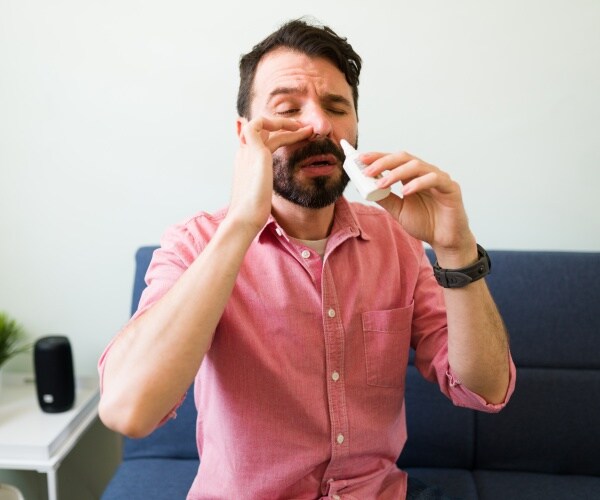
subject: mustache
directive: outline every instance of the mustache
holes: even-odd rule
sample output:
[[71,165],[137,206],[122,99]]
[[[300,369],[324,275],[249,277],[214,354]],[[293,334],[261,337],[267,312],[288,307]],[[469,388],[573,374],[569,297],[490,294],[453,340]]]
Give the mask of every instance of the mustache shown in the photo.
[[332,154],[342,163],[345,161],[345,156],[342,149],[336,145],[333,141],[327,138],[309,142],[304,146],[298,149],[291,154],[289,158],[289,165],[295,165],[304,160],[312,156],[328,154]]

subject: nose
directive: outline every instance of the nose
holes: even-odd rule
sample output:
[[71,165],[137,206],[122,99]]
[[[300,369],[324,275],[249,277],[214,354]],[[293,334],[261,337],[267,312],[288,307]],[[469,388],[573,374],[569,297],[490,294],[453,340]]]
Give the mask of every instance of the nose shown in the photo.
[[326,111],[320,105],[314,105],[308,109],[304,118],[305,125],[310,125],[313,129],[314,136],[328,137],[332,133],[333,127],[331,118]]

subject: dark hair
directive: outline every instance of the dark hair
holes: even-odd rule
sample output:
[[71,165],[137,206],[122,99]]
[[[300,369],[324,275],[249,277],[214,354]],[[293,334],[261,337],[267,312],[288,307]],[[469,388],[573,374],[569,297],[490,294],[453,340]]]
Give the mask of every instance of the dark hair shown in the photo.
[[311,24],[302,18],[286,22],[275,32],[253,47],[252,51],[242,56],[239,63],[240,75],[240,82],[237,101],[238,116],[250,118],[250,104],[252,97],[252,88],[257,67],[261,59],[268,53],[279,47],[286,47],[313,57],[322,57],[333,63],[345,76],[347,82],[352,88],[355,109],[357,110],[359,77],[362,63],[360,57],[353,49],[346,39],[339,36],[329,27],[317,24]]

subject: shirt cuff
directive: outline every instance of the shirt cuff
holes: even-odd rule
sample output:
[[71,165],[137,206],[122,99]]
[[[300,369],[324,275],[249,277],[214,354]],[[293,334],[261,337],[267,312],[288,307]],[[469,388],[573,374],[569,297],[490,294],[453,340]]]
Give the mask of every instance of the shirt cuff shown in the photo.
[[501,403],[493,404],[488,402],[482,397],[464,386],[454,373],[450,367],[446,372],[451,398],[455,405],[491,413],[496,413],[503,409],[510,399],[515,389],[516,373],[516,369],[513,361],[509,353],[509,382],[507,391],[504,399]]

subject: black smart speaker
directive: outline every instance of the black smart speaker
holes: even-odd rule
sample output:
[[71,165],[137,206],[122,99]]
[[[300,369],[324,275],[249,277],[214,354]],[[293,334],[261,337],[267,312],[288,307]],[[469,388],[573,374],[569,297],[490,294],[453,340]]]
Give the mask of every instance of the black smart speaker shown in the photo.
[[72,354],[70,342],[66,336],[53,335],[40,338],[35,342],[34,351],[34,361],[37,395],[40,408],[45,412],[54,413],[66,411],[72,408],[75,398],[75,385]]

